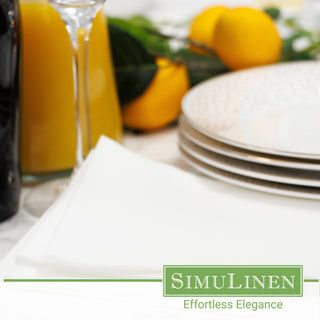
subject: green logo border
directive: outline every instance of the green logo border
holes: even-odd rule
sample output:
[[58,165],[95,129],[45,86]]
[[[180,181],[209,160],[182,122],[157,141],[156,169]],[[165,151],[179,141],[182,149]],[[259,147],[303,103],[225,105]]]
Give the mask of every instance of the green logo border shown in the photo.
[[[303,285],[304,281],[303,276],[303,265],[163,265],[163,296],[166,297],[257,297],[255,298],[264,297],[303,297]],[[218,295],[212,294],[166,294],[166,270],[168,267],[181,268],[181,269],[193,267],[191,268],[296,268],[300,269],[300,294],[290,294],[292,295],[282,294],[284,295],[278,294],[259,295],[253,294],[216,294]]]

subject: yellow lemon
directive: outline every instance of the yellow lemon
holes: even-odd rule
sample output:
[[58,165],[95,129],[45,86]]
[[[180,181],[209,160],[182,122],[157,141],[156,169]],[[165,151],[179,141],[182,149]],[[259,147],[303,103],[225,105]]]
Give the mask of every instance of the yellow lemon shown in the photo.
[[[227,7],[217,6],[215,7],[211,7],[207,9],[198,15],[193,21],[191,25],[190,30],[189,39],[204,45],[214,50],[214,38],[215,28],[220,16],[228,10]],[[198,48],[194,46],[191,46],[190,49],[196,52],[201,53],[206,53],[206,51]]]
[[163,127],[175,120],[180,112],[181,106],[181,101],[183,97],[189,89],[189,81],[186,66],[175,64],[166,59],[161,58],[156,60],[159,68],[150,85],[144,93],[133,101],[123,107],[123,118],[125,125],[133,129],[146,130],[155,130]]
[[276,27],[272,19],[264,12],[250,8],[236,8],[225,12],[220,18],[217,24],[214,39],[214,47],[218,56],[226,65],[232,69],[242,69],[267,64],[276,63],[279,59],[281,54],[282,42]]

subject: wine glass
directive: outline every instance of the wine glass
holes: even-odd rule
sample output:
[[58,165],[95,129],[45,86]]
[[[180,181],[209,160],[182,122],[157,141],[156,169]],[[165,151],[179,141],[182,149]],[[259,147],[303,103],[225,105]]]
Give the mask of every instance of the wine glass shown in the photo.
[[[104,0],[48,0],[52,7],[57,11],[64,22],[70,38],[72,51],[72,60],[75,104],[76,126],[76,164],[73,173],[75,173],[81,166],[84,160],[85,155],[91,150],[92,146],[89,103],[88,80],[88,44],[93,21],[99,11],[103,8]],[[34,215],[39,216],[43,213],[65,188],[68,183],[68,179],[62,181],[60,180],[46,183],[35,188],[26,196],[24,206],[27,211]]]
[[[59,13],[65,24],[70,37],[72,48],[73,73],[76,116],[77,142],[76,153],[76,163],[75,170],[82,165],[84,157],[84,144],[90,150],[92,146],[90,124],[89,100],[88,95],[88,45],[90,33],[92,26],[93,20],[97,14],[102,8],[105,0],[49,0],[49,2],[55,10]],[[82,99],[85,103],[86,108],[85,119],[80,119],[80,102]]]

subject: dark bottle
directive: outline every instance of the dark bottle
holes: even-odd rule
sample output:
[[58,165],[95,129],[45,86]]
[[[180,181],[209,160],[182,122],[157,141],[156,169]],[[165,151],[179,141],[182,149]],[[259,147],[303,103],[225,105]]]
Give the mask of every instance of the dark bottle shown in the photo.
[[12,216],[18,209],[20,188],[18,158],[18,122],[19,92],[19,11],[18,0],[0,0],[0,222]]

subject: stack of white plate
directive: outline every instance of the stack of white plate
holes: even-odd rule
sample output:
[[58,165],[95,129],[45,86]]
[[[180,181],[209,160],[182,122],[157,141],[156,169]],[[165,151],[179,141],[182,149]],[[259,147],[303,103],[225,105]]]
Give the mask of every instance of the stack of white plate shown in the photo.
[[183,100],[181,117],[179,123],[179,143],[183,158],[194,168],[211,177],[252,189],[302,198],[320,199],[320,64],[316,62],[299,62],[297,63],[286,63],[231,73],[209,80],[192,89]]

